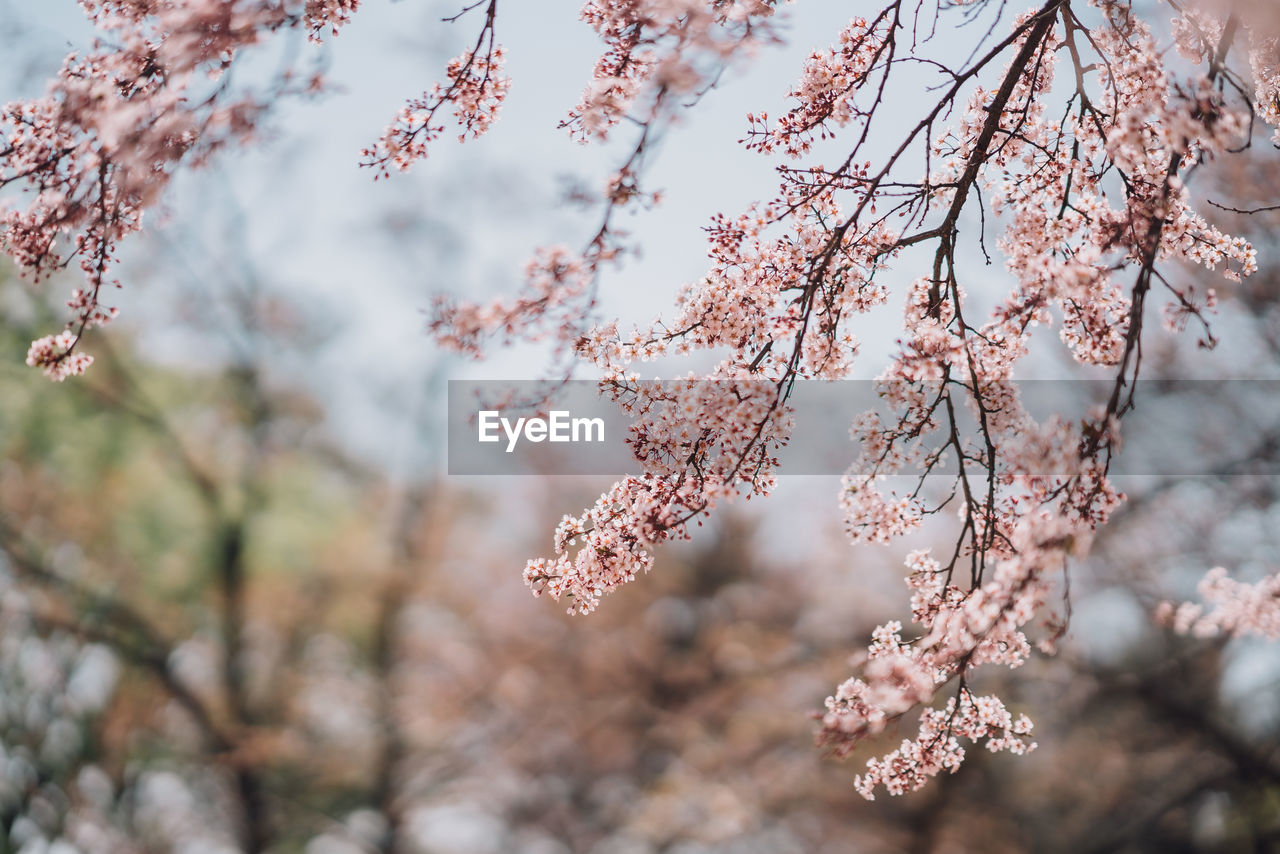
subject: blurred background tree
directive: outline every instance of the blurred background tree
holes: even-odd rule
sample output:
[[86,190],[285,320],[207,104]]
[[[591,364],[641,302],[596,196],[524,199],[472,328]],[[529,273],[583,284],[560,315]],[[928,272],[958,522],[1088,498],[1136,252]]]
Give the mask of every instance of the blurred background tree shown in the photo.
[[[499,490],[475,491],[426,476],[398,481],[345,453],[321,425],[319,404],[272,375],[254,336],[303,350],[319,337],[305,318],[258,293],[241,299],[232,357],[198,370],[150,362],[114,339],[100,345],[100,365],[83,382],[56,387],[11,359],[0,375],[0,536],[4,613],[0,643],[0,808],[8,851],[399,851],[450,854],[499,852],[1196,851],[1274,850],[1280,837],[1280,771],[1275,670],[1238,703],[1228,676],[1249,645],[1176,639],[1147,623],[1150,603],[1169,592],[1142,583],[1142,568],[1183,551],[1190,579],[1200,561],[1191,550],[1275,510],[1270,477],[1149,483],[1101,545],[1075,594],[1083,636],[1058,658],[1035,660],[1033,677],[994,687],[1041,713],[1041,749],[1022,760],[977,757],[935,788],[907,798],[864,803],[848,783],[848,767],[813,750],[811,714],[881,613],[897,574],[872,551],[855,552],[856,574],[836,534],[798,563],[763,559],[754,516],[729,515],[706,538],[670,555],[651,583],[629,590],[588,623],[528,597],[513,570],[528,547],[516,525],[506,538],[492,530]],[[1,346],[18,354],[45,317],[29,290],[6,279]],[[1268,313],[1245,304],[1223,308],[1248,329]],[[517,490],[579,489],[541,479]]]

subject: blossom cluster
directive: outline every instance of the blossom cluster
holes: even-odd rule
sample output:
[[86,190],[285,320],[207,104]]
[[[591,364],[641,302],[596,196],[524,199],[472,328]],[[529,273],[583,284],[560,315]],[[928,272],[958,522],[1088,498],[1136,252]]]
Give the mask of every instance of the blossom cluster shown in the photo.
[[505,53],[502,47],[491,43],[487,52],[482,55],[472,48],[450,61],[446,70],[447,84],[437,84],[428,92],[404,106],[377,144],[363,152],[363,164],[381,170],[379,175],[386,177],[389,166],[405,172],[416,161],[426,157],[428,145],[445,130],[445,125],[437,123],[436,113],[448,104],[460,129],[458,141],[483,136],[497,118],[510,87],[510,78],[502,74]]
[[593,67],[591,78],[579,101],[562,124],[579,142],[602,141],[646,92],[653,95],[649,116],[656,119],[668,94],[688,95],[714,79],[718,67],[736,56],[751,53],[761,41],[772,38],[766,24],[773,12],[774,0],[729,0],[725,3],[702,0],[586,0],[579,17],[596,31],[606,48]]
[[1157,611],[1157,620],[1180,633],[1200,637],[1257,635],[1272,640],[1280,640],[1280,574],[1272,574],[1252,585],[1230,578],[1225,568],[1215,567],[1198,584],[1198,593],[1210,607],[1187,601],[1176,606],[1169,602],[1163,602]]
[[327,28],[331,34],[336,36],[341,28],[350,22],[352,16],[359,8],[361,0],[306,0],[304,13],[309,32],[309,38],[314,42],[320,41],[321,33]]
[[100,35],[87,52],[69,54],[46,96],[0,106],[0,187],[17,191],[0,204],[0,246],[29,278],[40,280],[75,262],[87,282],[68,303],[74,315],[64,334],[45,337],[33,344],[27,360],[57,380],[84,370],[90,360],[75,351],[84,332],[113,318],[116,310],[103,304],[108,289],[120,286],[113,274],[119,241],[141,228],[144,212],[156,204],[179,167],[199,167],[219,148],[252,139],[273,99],[314,89],[316,80],[299,89],[290,74],[284,74],[263,93],[232,88],[227,73],[240,54],[280,29],[304,28],[314,39],[323,27],[336,31],[359,5],[355,0],[311,0],[306,3],[271,0],[201,0],[194,2],[123,0],[85,0],[80,4]]
[[[556,599],[569,598],[571,612],[589,613],[603,596],[651,569],[653,546],[675,539],[688,539],[690,524],[712,510],[718,502],[740,494],[765,495],[773,488],[777,451],[787,443],[792,427],[791,412],[781,403],[781,392],[774,382],[723,366],[709,378],[695,377],[666,382],[643,382],[634,374],[609,376],[603,384],[614,401],[632,418],[628,442],[636,459],[645,462],[644,474],[619,481],[580,516],[565,516],[555,533],[555,557],[529,560],[524,577],[537,596],[545,593]],[[710,412],[718,413],[713,422],[704,415]]]
[[881,58],[887,51],[886,36],[893,23],[883,14],[871,23],[862,18],[854,18],[840,34],[839,44],[824,51],[813,51],[806,60],[801,81],[788,93],[797,104],[770,129],[767,114],[747,116],[750,126],[748,149],[768,153],[780,147],[791,157],[799,157],[809,151],[815,138],[826,139],[835,135],[828,123],[842,129],[857,117],[868,119],[870,112],[856,108],[854,97],[866,87]]
[[541,248],[525,267],[526,288],[514,301],[472,302],[455,303],[445,299],[438,300],[430,328],[441,346],[477,357],[483,353],[483,345],[495,336],[508,342],[520,337],[533,338],[540,334],[539,326],[547,324],[549,318],[558,318],[557,337],[571,336],[576,328],[576,302],[590,287],[592,279],[582,258],[563,245]]
[[[946,556],[917,552],[908,557],[913,631],[892,620],[875,632],[863,669],[829,698],[819,741],[842,755],[923,705],[917,738],[869,764],[857,787],[869,798],[879,785],[896,794],[915,788],[963,759],[957,736],[1015,753],[1029,749],[1030,721],[1012,716],[997,697],[975,697],[967,686],[983,664],[1018,668],[1036,647],[1050,652],[1066,626],[1065,610],[1056,604],[1070,559],[1085,553],[1094,531],[1123,499],[1106,477],[1132,397],[1144,302],[1157,285],[1168,292],[1166,318],[1175,329],[1197,319],[1207,332],[1215,298],[1156,270],[1177,259],[1220,270],[1230,283],[1257,270],[1256,253],[1246,241],[1223,233],[1194,210],[1183,176],[1194,164],[1237,147],[1249,131],[1248,105],[1230,104],[1216,81],[1233,32],[1227,22],[1207,14],[1175,27],[1180,50],[1203,68],[1184,81],[1169,69],[1149,25],[1118,0],[1094,0],[1088,13],[1054,0],[1013,20],[1013,31],[994,49],[944,78],[937,101],[883,167],[859,157],[897,67],[922,59],[898,41],[899,5],[849,23],[836,46],[809,55],[782,120],[749,114],[748,149],[800,158],[818,141],[849,134],[852,150],[840,167],[782,167],[779,195],[735,216],[717,213],[708,229],[710,272],[683,291],[674,316],[623,332],[617,322],[580,326],[592,304],[599,257],[610,244],[607,222],[570,277],[533,275],[531,293],[513,305],[451,309],[437,315],[441,340],[478,354],[482,334],[524,334],[550,326],[567,348],[603,373],[602,390],[637,418],[631,445],[642,473],[620,481],[580,516],[566,516],[556,532],[553,557],[530,560],[524,575],[536,593],[569,598],[572,610],[591,612],[604,595],[650,569],[654,545],[688,535],[688,525],[724,499],[767,493],[776,473],[772,452],[790,438],[787,390],[797,379],[846,377],[858,348],[850,320],[890,298],[880,275],[910,245],[934,243],[934,264],[905,294],[904,334],[879,386],[894,415],[867,414],[852,427],[863,454],[846,478],[840,501],[854,542],[891,543],[952,503],[960,525],[956,547]],[[663,47],[678,44],[706,18],[697,3],[589,3],[584,14],[609,47],[571,124],[581,139],[604,138],[657,74],[679,90],[696,86],[696,63],[678,69]],[[1117,389],[1106,405],[1082,418],[1031,419],[1011,381],[1034,326],[1054,324],[1076,360],[1114,370]],[[959,221],[974,197],[1004,223],[997,243],[1015,286],[986,319],[975,320],[955,257]],[[711,370],[666,385],[640,383],[635,364],[700,350],[726,354]],[[902,178],[904,152],[923,149],[926,171],[915,183]],[[633,189],[644,136],[614,183]],[[933,474],[951,478],[950,498],[934,500],[926,487]],[[888,475],[916,475],[908,491],[889,489]],[[929,705],[953,681],[959,686],[943,711]],[[934,127],[955,110],[956,124],[937,136]],[[1060,88],[1069,93],[1066,111],[1050,103]],[[1251,63],[1270,69],[1254,39]],[[637,194],[610,194],[610,210]],[[566,323],[569,303],[585,310]],[[657,112],[639,120],[647,135]]]
[[868,761],[866,773],[855,779],[855,789],[869,800],[874,799],[875,788],[882,785],[890,795],[900,795],[920,788],[931,778],[944,770],[954,773],[964,760],[965,752],[959,737],[975,742],[983,740],[989,752],[1008,751],[1016,755],[1022,755],[1036,748],[1036,743],[1028,740],[1034,726],[1024,714],[1015,719],[998,698],[993,696],[975,696],[963,689],[958,703],[953,697],[942,709],[927,709],[921,716],[917,737],[913,740],[904,740],[897,749],[881,758]]
[[[1148,27],[1120,4],[1100,2],[1103,21],[1083,38],[1076,18],[1058,32],[1035,24],[1031,13],[1019,20],[1021,54],[1006,65],[1002,90],[975,88],[961,123],[938,140],[930,183],[935,199],[954,208],[971,183],[978,183],[990,205],[1008,224],[998,244],[1017,286],[984,324],[971,326],[964,316],[966,293],[957,278],[950,246],[939,248],[934,275],[917,281],[909,296],[900,355],[881,377],[885,396],[897,405],[897,420],[866,419],[855,428],[863,443],[863,459],[850,471],[842,500],[854,541],[885,542],[918,526],[931,511],[919,486],[907,495],[881,491],[884,475],[957,469],[961,533],[956,550],[943,562],[912,557],[913,614],[920,631],[899,653],[939,682],[964,681],[980,663],[1020,666],[1032,649],[1025,627],[1038,618],[1044,630],[1038,645],[1051,650],[1065,620],[1049,604],[1070,556],[1078,554],[1121,499],[1106,479],[1109,460],[1118,447],[1122,396],[1078,425],[1059,420],[1037,424],[1025,413],[1010,380],[1033,326],[1061,321],[1061,336],[1079,361],[1116,368],[1121,378],[1129,376],[1141,307],[1157,261],[1178,257],[1211,268],[1225,265],[1229,281],[1254,272],[1257,259],[1246,241],[1224,235],[1191,210],[1181,167],[1239,144],[1248,122],[1240,112],[1228,109],[1205,79],[1190,87],[1172,82]],[[959,762],[932,730],[935,712],[925,711],[920,736],[882,759],[872,759],[858,785],[867,796],[877,784],[896,794]],[[820,740],[844,753],[876,729],[861,723],[903,713],[898,704],[869,710],[853,703],[846,688],[831,699]],[[1061,55],[1074,57],[1077,109],[1053,119],[1044,107]],[[1192,289],[1168,284],[1176,311],[1200,318],[1211,305],[1211,293],[1197,305]],[[1097,51],[1098,91],[1087,87],[1081,52]],[[962,406],[982,425],[976,436],[966,437],[954,426]],[[1108,191],[1107,174],[1123,174],[1123,192]],[[1126,292],[1119,273],[1132,269],[1139,285]],[[862,696],[876,689],[869,664]],[[964,565],[967,583],[955,583]]]

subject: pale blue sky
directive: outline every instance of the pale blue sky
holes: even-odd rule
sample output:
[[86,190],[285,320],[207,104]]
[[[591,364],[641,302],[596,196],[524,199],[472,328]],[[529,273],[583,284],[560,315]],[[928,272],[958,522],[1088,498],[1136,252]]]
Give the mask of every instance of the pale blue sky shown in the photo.
[[[144,318],[170,280],[190,281],[193,268],[209,278],[209,253],[182,249],[190,234],[212,235],[224,203],[232,199],[245,213],[244,229],[261,276],[302,301],[326,303],[341,316],[343,327],[323,352],[324,389],[339,433],[362,452],[380,454],[387,448],[378,409],[420,380],[441,357],[422,332],[422,310],[439,290],[481,295],[514,292],[525,260],[538,245],[561,242],[577,246],[597,221],[597,211],[565,208],[559,201],[566,179],[597,187],[620,149],[616,146],[579,146],[556,126],[586,84],[600,42],[577,17],[577,2],[511,2],[500,5],[497,34],[508,50],[513,87],[502,116],[488,137],[462,146],[442,138],[425,164],[376,184],[357,166],[359,150],[374,140],[401,104],[439,78],[446,60],[473,40],[478,16],[448,25],[439,20],[454,4],[373,1],[326,48],[335,92],[317,102],[284,104],[271,122],[275,137],[266,147],[223,154],[212,171],[182,179],[169,196],[166,214],[150,218],[149,231],[176,252],[158,251],[149,240],[135,241],[131,260],[146,267],[119,299],[124,321],[137,320],[151,349],[169,358],[202,360],[189,335],[159,336],[160,317]],[[623,219],[644,252],[606,280],[605,310],[642,323],[669,306],[680,284],[698,278],[707,268],[703,227],[717,210],[734,213],[777,188],[771,162],[739,147],[747,110],[778,109],[809,48],[830,43],[848,18],[843,4],[810,4],[796,21],[784,10],[790,45],[766,48],[750,70],[739,69],[666,135],[651,163],[649,186],[662,189],[667,199],[658,210]],[[0,35],[17,48],[1,73],[0,97],[37,95],[70,46],[84,46],[91,33],[73,0],[0,0]],[[452,361],[444,371],[449,376],[533,377],[546,361],[537,348],[519,348],[480,366]]]

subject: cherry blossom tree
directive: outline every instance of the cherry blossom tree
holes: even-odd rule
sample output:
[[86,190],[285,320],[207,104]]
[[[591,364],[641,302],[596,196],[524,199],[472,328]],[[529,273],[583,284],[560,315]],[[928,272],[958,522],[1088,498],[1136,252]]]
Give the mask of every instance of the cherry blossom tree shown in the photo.
[[[721,502],[770,492],[796,416],[789,403],[796,382],[848,377],[859,349],[851,328],[859,316],[892,301],[905,311],[899,347],[878,381],[893,416],[870,414],[853,425],[863,447],[840,492],[848,533],[855,543],[892,543],[941,513],[959,519],[953,547],[905,555],[912,626],[889,620],[874,631],[860,672],[837,688],[822,717],[820,742],[839,755],[919,709],[918,732],[857,777],[858,792],[902,794],[961,764],[968,742],[1018,754],[1033,748],[1031,719],[972,687],[981,667],[1019,668],[1037,648],[1051,653],[1070,616],[1066,573],[1123,498],[1109,479],[1126,415],[1133,410],[1150,308],[1172,329],[1196,328],[1200,345],[1212,348],[1215,292],[1186,273],[1187,264],[1218,271],[1229,288],[1258,269],[1249,241],[1222,232],[1196,204],[1188,180],[1205,163],[1280,141],[1280,16],[1267,4],[1213,0],[1141,7],[1127,0],[1052,0],[1023,9],[985,0],[889,3],[852,21],[804,61],[781,115],[747,114],[741,143],[777,168],[779,191],[742,211],[719,213],[707,227],[710,269],[662,320],[632,327],[597,310],[603,271],[632,251],[616,223],[621,211],[661,202],[643,169],[656,136],[781,34],[772,0],[587,0],[581,14],[604,45],[589,82],[560,125],[582,144],[627,141],[605,189],[599,227],[583,246],[546,246],[529,261],[520,293],[493,303],[440,300],[430,325],[441,344],[477,357],[506,341],[547,338],[557,362],[599,375],[601,389],[631,414],[638,469],[555,529],[552,556],[527,563],[528,585],[586,615],[611,591],[651,569],[655,546],[682,538]],[[250,141],[277,99],[323,90],[323,76],[288,72],[254,90],[233,83],[230,71],[251,48],[286,30],[324,40],[350,22],[359,0],[81,0],[101,36],[87,53],[70,55],[44,98],[7,105],[0,117],[0,185],[15,188],[0,221],[0,243],[32,279],[78,264],[85,281],[69,298],[70,325],[33,343],[26,360],[58,380],[85,370],[84,333],[108,321],[117,250],[179,169],[200,166],[221,148]],[[407,103],[361,157],[377,179],[436,154],[451,123],[462,141],[485,134],[513,84],[504,74],[498,0],[479,0],[448,20],[476,29],[472,46],[447,64],[442,81]],[[1012,382],[1037,327],[1051,325],[1076,361],[1110,372],[1107,401],[1083,419],[1033,419]],[[1162,614],[1189,631],[1276,634],[1276,581],[1247,587],[1213,572],[1202,590],[1212,610],[1167,607]],[[707,355],[713,367],[658,387],[639,380],[643,361]],[[989,252],[987,230],[999,227],[994,243],[1011,284],[992,312],[979,312],[969,294],[1002,280],[971,257]],[[889,271],[913,281],[895,294]],[[912,91],[910,116],[897,106]]]

